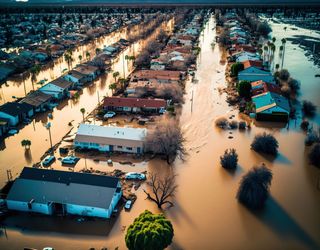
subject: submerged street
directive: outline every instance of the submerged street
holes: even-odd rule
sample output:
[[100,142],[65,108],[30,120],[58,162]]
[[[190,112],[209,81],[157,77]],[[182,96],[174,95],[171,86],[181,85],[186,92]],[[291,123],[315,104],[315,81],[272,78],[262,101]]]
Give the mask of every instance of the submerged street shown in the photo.
[[[225,116],[234,120],[242,120],[237,109],[228,105],[225,93],[221,90],[226,87],[225,74],[226,65],[223,51],[218,44],[214,44],[216,33],[215,17],[211,17],[205,27],[199,40],[200,52],[194,81],[187,81],[185,92],[185,101],[182,108],[180,122],[186,141],[187,156],[184,162],[178,158],[172,166],[168,166],[165,161],[154,159],[131,166],[123,166],[132,171],[146,171],[163,174],[167,172],[177,174],[176,181],[178,187],[173,207],[165,209],[164,213],[173,224],[174,230],[173,244],[167,249],[318,249],[320,245],[320,211],[319,169],[309,166],[306,155],[307,151],[304,147],[305,134],[292,120],[289,127],[272,128],[268,123],[252,123],[251,128],[244,131],[234,130],[222,130],[216,127],[214,122],[218,117]],[[5,233],[0,239],[0,247],[10,243],[10,249],[20,249],[26,246],[41,248],[49,245],[57,249],[68,249],[72,250],[107,247],[109,249],[126,249],[124,239],[126,229],[140,213],[147,209],[153,212],[160,212],[154,204],[147,199],[143,190],[147,186],[143,184],[135,192],[138,198],[129,212],[122,210],[118,216],[108,221],[76,221],[69,218],[56,218],[34,215],[27,217],[10,218],[10,227],[4,228]],[[49,145],[48,132],[42,124],[48,121],[47,114],[43,114],[42,118],[26,126],[17,135],[8,138],[2,143],[0,154],[2,171],[0,180],[2,184],[6,181],[5,170],[10,168],[15,176],[21,171],[22,167],[38,161],[47,149],[44,145]],[[79,102],[67,101],[54,110],[51,131],[56,144],[72,128],[67,124],[71,121],[75,128],[82,119],[80,108],[85,107],[89,113],[97,104],[97,91],[102,96],[111,93],[107,86],[113,81],[112,73],[100,79],[92,86],[84,89]],[[273,178],[270,191],[271,195],[264,210],[258,213],[251,212],[235,199],[241,178],[248,170],[263,162],[272,170]],[[288,42],[285,63],[292,75],[301,81],[301,94],[304,99],[311,99],[319,108],[320,102],[318,95],[320,88],[319,81],[313,76],[320,70],[305,57],[301,48]],[[255,135],[266,130],[276,137],[279,143],[279,155],[274,158],[267,158],[250,149],[250,145]],[[227,148],[235,148],[239,156],[239,165],[235,173],[230,173],[220,166],[220,157]],[[123,64],[121,57],[139,51],[141,44],[137,43],[129,48],[119,56],[120,60],[113,65],[113,70],[121,72]],[[31,157],[23,158],[24,150],[19,141],[26,138],[32,140]],[[278,24],[272,26],[274,35],[280,41],[283,36],[293,35],[294,31],[283,35],[283,27]],[[109,170],[105,163],[87,160],[88,167]],[[314,118],[314,126],[319,126],[319,116]],[[24,228],[15,227],[17,220]],[[85,165],[81,159],[79,168]],[[131,70],[130,66],[126,71],[126,76]]]

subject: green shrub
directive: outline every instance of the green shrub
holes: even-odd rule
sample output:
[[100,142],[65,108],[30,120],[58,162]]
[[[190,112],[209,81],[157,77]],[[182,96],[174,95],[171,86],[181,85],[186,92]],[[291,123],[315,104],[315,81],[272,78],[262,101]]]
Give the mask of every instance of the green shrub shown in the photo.
[[232,63],[231,70],[231,76],[238,76],[238,73],[244,69],[244,65],[242,63],[238,62],[233,64]]
[[125,238],[126,244],[129,250],[162,250],[166,248],[171,244],[174,233],[172,225],[170,221],[162,214],[152,214],[150,211],[146,210],[140,214],[128,228]]
[[251,95],[251,83],[248,81],[240,81],[237,85],[237,89],[240,96],[242,97],[249,98]]

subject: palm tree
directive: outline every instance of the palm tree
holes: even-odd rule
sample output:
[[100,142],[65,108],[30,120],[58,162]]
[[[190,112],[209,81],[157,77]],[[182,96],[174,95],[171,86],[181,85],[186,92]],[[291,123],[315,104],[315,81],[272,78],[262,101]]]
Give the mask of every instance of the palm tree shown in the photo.
[[46,52],[49,58],[51,59],[52,57],[52,53],[50,45],[46,46]]
[[113,83],[109,85],[109,89],[113,90],[112,91],[112,95],[113,93],[116,88],[116,83]]
[[81,64],[82,59],[82,55],[80,55],[78,57]]
[[117,77],[121,74],[117,71],[113,73],[113,77],[115,80],[116,83],[117,81]]
[[126,80],[125,78],[119,78],[119,81],[121,85],[121,88],[124,89],[124,87]]
[[285,49],[286,39],[284,38],[280,41],[282,42],[283,50],[282,56],[281,69],[283,69],[284,59],[285,53]]
[[85,108],[81,108],[80,111],[82,113],[83,119],[83,123],[85,121],[85,117],[84,117],[86,109],[85,111]]
[[266,57],[267,58],[267,56],[266,56],[268,51],[268,47],[266,44],[263,49],[264,49],[264,61],[267,61]]
[[272,173],[263,163],[261,166],[255,167],[245,174],[241,180],[237,195],[237,199],[246,206],[251,209],[261,209],[264,205],[265,202],[268,197],[269,193],[269,188],[271,184],[272,178]]
[[25,150],[30,149],[31,143],[31,141],[27,139],[25,139],[21,141],[21,146],[25,147]]
[[91,53],[87,51],[86,54],[86,58],[89,62],[91,55],[89,54]]
[[95,51],[96,55],[98,55],[101,51],[101,49],[100,48],[96,48]]
[[30,70],[31,74],[31,78],[33,90],[34,90],[34,83],[36,80],[36,76],[40,73],[41,69],[41,66],[38,64],[34,65]]
[[73,60],[72,55],[68,53],[65,53],[64,56],[64,58],[67,63],[69,68],[70,68],[71,65],[72,67],[72,62]]
[[272,40],[274,44],[276,40],[276,37],[273,37]]

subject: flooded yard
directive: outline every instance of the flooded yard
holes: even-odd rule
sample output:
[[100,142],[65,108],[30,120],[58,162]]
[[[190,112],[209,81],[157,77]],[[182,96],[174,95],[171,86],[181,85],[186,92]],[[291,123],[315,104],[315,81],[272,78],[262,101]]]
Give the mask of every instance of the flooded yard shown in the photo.
[[[188,154],[185,161],[177,159],[171,168],[165,162],[158,159],[137,163],[133,166],[123,166],[124,170],[145,171],[162,173],[171,171],[177,174],[176,181],[178,188],[173,207],[164,210],[164,212],[174,225],[174,238],[170,249],[320,249],[320,244],[320,179],[320,170],[308,164],[306,155],[308,150],[304,145],[305,134],[299,129],[300,121],[290,121],[290,126],[274,127],[273,124],[259,123],[244,131],[234,130],[221,130],[215,127],[214,120],[222,115],[237,120],[241,119],[237,110],[227,104],[225,93],[220,93],[219,88],[225,88],[225,65],[220,63],[222,52],[218,45],[210,46],[216,36],[213,16],[206,26],[200,38],[201,51],[199,57],[195,83],[188,81],[186,86],[185,101],[180,119],[180,124],[185,135]],[[155,205],[147,200],[143,190],[146,186],[142,185],[135,193],[138,197],[130,212],[120,211],[119,216],[109,222],[75,221],[70,218],[54,218],[35,215],[25,217],[17,223],[14,218],[9,218],[0,238],[0,248],[20,249],[26,246],[39,248],[50,245],[56,249],[65,249],[66,243],[70,250],[95,248],[126,249],[124,240],[125,230],[141,212],[147,209],[155,212],[159,212]],[[237,202],[235,198],[241,176],[250,169],[263,161],[273,174],[271,193],[264,210],[258,213],[253,213]],[[2,170],[1,183],[5,181],[5,169],[11,168],[16,175],[27,161],[20,156],[24,153],[19,141],[37,133],[37,140],[33,139],[31,148],[32,158],[38,160],[45,150],[42,145],[49,144],[46,130],[40,121],[26,127],[17,135],[6,140],[2,146],[4,150],[0,152]],[[294,77],[301,81],[301,95],[298,100],[311,100],[320,108],[320,80],[314,77],[320,71],[304,54],[303,49],[287,41],[284,65]],[[78,103],[69,102],[60,112],[59,108],[52,113],[57,122],[53,122],[52,133],[55,137],[56,144],[69,129],[68,122],[73,120],[74,127],[83,119],[79,109],[84,106],[89,111],[97,105],[97,92],[86,88]],[[264,131],[271,132],[279,141],[279,154],[275,159],[267,158],[251,150],[250,145],[255,135]],[[228,172],[220,166],[220,157],[227,148],[235,148],[239,156],[239,165],[235,173]],[[283,31],[283,24],[272,24],[273,34],[279,43],[282,37],[287,37],[306,31],[300,29]],[[121,168],[120,164],[110,167],[103,162],[82,159],[77,165],[97,169]],[[100,80],[93,88],[104,90],[112,80],[108,75],[105,80]],[[313,120],[315,126],[319,124],[319,113]],[[114,67],[122,68],[121,59]],[[31,225],[31,220],[33,226],[27,227],[19,224]],[[44,114],[42,122],[47,119]],[[65,121],[63,125],[59,121]]]

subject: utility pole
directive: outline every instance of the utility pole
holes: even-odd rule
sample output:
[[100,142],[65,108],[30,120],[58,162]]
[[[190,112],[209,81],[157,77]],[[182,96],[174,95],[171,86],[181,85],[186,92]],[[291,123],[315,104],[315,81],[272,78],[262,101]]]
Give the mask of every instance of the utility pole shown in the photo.
[[51,129],[51,124],[52,123],[48,122],[45,127],[47,128],[49,132],[50,146],[50,150],[52,151],[53,146],[52,143],[51,131],[50,127]]
[[192,93],[191,104],[191,114],[193,111],[193,102],[194,96],[193,98],[194,92],[192,89]]

